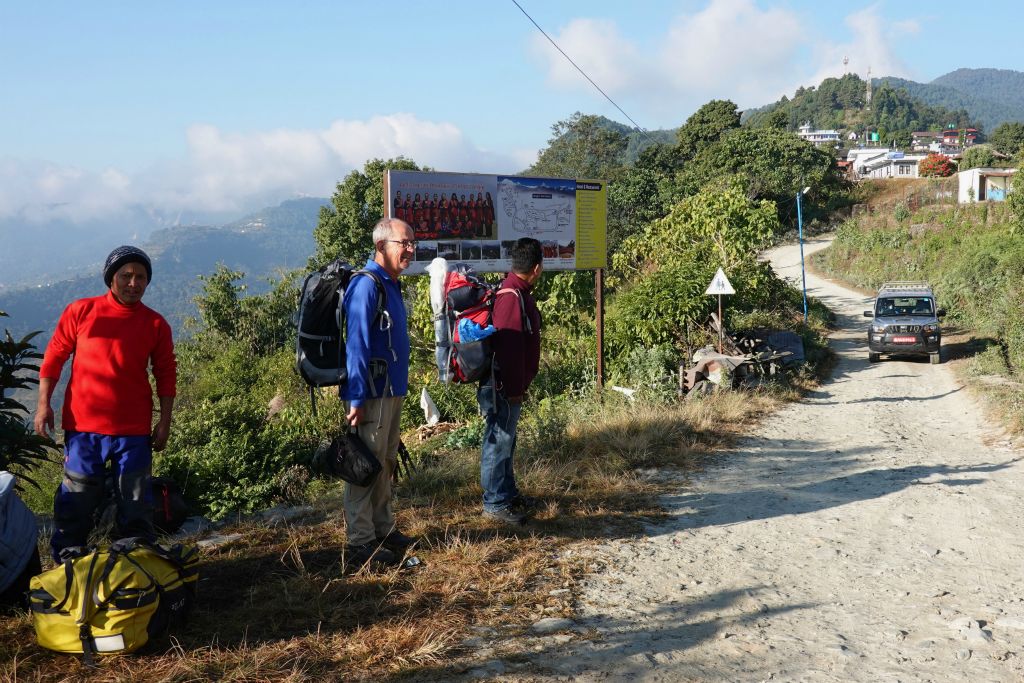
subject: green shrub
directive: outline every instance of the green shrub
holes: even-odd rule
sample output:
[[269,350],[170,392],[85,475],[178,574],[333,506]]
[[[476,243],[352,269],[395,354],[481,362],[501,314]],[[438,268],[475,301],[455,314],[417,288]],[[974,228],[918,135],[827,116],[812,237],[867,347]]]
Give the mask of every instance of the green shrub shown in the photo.
[[484,419],[477,419],[461,426],[446,435],[444,442],[444,448],[452,450],[476,449],[481,447],[485,424]]
[[617,385],[635,389],[634,397],[655,404],[667,403],[676,399],[678,386],[677,373],[681,358],[678,352],[668,347],[636,347],[631,349],[623,356],[616,359],[608,385]]
[[911,217],[911,213],[905,202],[899,202],[894,209],[894,217],[896,221],[902,224]]
[[[39,483],[33,480],[33,470],[43,465],[53,457],[52,441],[46,436],[34,433],[27,421],[29,411],[25,404],[13,396],[16,391],[29,391],[39,383],[34,375],[38,370],[37,363],[42,357],[31,341],[40,332],[33,332],[16,341],[9,331],[5,330],[0,340],[0,470],[7,470],[19,475],[18,489],[23,491],[22,480],[38,487]],[[0,311],[0,317],[7,317],[6,313]]]

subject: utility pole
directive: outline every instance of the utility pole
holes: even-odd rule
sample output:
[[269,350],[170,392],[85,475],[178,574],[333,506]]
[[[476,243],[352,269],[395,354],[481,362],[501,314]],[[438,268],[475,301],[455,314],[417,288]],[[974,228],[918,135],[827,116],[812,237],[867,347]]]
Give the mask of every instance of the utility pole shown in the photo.
[[806,288],[806,280],[802,223],[801,196],[810,189],[808,185],[798,192],[796,198],[796,204],[798,216],[798,231],[800,252],[801,264],[802,288],[803,306],[803,320],[806,325],[808,317],[808,310]]

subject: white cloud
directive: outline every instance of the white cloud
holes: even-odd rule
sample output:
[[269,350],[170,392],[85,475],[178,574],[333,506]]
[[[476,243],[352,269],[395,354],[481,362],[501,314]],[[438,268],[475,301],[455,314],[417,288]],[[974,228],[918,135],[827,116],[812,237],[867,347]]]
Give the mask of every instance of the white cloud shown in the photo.
[[[742,108],[766,104],[802,86],[818,85],[822,79],[852,71],[864,75],[870,64],[873,75],[908,75],[894,48],[896,41],[920,32],[920,23],[912,18],[886,24],[876,4],[850,14],[845,21],[850,37],[847,41],[822,40],[823,29],[812,24],[813,14],[803,15],[782,6],[763,9],[753,0],[709,0],[699,11],[679,14],[666,23],[664,33],[650,41],[651,47],[642,49],[622,35],[617,25],[610,21],[576,18],[552,35],[556,42],[612,97],[624,97],[627,110],[644,120],[652,117],[666,122],[662,125],[678,125],[690,112],[711,99],[732,99]],[[554,88],[571,88],[599,99],[600,95],[542,36],[534,37],[531,51],[543,59],[548,81]],[[849,66],[844,69],[843,58],[849,57]]]
[[[775,96],[788,81],[784,75],[790,70],[801,41],[802,30],[797,16],[786,9],[760,10],[752,0],[712,0],[701,12],[677,16],[668,22],[664,35],[653,41],[650,48],[642,50],[622,36],[614,23],[602,20],[575,19],[552,37],[566,52],[604,90],[612,96],[631,96],[651,111],[691,111],[711,98],[732,98],[742,106],[761,103]],[[541,35],[534,39],[533,52],[545,58],[548,82],[557,87],[570,87],[595,94],[593,88]]]
[[[613,21],[582,18],[572,20],[554,39],[566,54],[605,91],[625,92],[639,89],[651,80],[645,76],[645,63],[635,46],[621,36]],[[564,86],[592,88],[574,66],[542,35],[536,33],[533,38],[532,49],[535,54],[547,61],[549,83],[558,87]]]
[[[819,84],[826,77],[838,77],[846,73],[855,73],[866,79],[869,67],[872,77],[888,76],[909,77],[909,70],[896,54],[893,44],[906,35],[913,35],[918,29],[918,24],[913,19],[888,25],[879,13],[877,4],[846,16],[845,22],[851,33],[851,40],[842,43],[822,42],[815,46],[816,63],[820,65],[816,72],[795,85]],[[849,59],[848,66],[843,64],[844,57]]]
[[760,10],[751,0],[713,0],[704,11],[697,14],[680,16],[671,23],[661,56],[661,65],[666,75],[679,91],[722,92],[748,93],[750,97],[769,92],[791,65],[801,38],[802,29],[796,15],[783,9]]
[[911,35],[916,35],[921,33],[922,29],[919,21],[915,19],[909,19],[898,21],[893,23],[892,28],[895,33]]
[[40,220],[59,218],[86,221],[136,204],[163,212],[218,213],[245,211],[295,195],[329,196],[340,179],[372,158],[389,158],[401,155],[436,169],[469,172],[514,172],[528,165],[534,157],[518,152],[499,154],[476,147],[454,124],[421,120],[412,114],[401,113],[362,120],[336,120],[323,130],[282,129],[249,133],[236,133],[205,124],[192,125],[186,132],[186,156],[182,160],[162,163],[132,175],[110,168],[98,172],[43,162],[8,159],[0,161],[0,218],[15,215]]

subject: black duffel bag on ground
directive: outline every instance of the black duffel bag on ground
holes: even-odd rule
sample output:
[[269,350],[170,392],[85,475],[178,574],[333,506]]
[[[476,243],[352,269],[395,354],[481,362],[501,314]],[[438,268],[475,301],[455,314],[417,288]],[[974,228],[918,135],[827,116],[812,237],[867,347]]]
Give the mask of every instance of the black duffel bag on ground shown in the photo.
[[356,432],[346,432],[336,437],[329,443],[323,443],[313,456],[313,469],[322,475],[336,477],[355,485],[363,487],[370,486],[382,469],[380,462]]

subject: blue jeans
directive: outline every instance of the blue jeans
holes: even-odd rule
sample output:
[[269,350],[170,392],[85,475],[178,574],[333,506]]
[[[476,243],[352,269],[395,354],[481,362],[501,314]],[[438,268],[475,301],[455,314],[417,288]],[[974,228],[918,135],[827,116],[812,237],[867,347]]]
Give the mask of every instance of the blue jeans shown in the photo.
[[65,431],[64,478],[54,497],[54,530],[51,540],[51,548],[54,559],[59,564],[60,553],[64,548],[86,545],[95,522],[95,515],[106,497],[107,462],[110,462],[110,472],[117,509],[117,533],[119,537],[153,536],[150,482],[152,456],[150,436],[111,436],[85,432]]
[[513,471],[513,457],[515,449],[517,425],[521,411],[521,404],[508,402],[504,396],[494,390],[493,385],[489,381],[478,388],[477,396],[480,409],[485,419],[481,460],[481,484],[483,491],[483,507],[485,511],[495,512],[507,509],[515,497],[519,495]]

